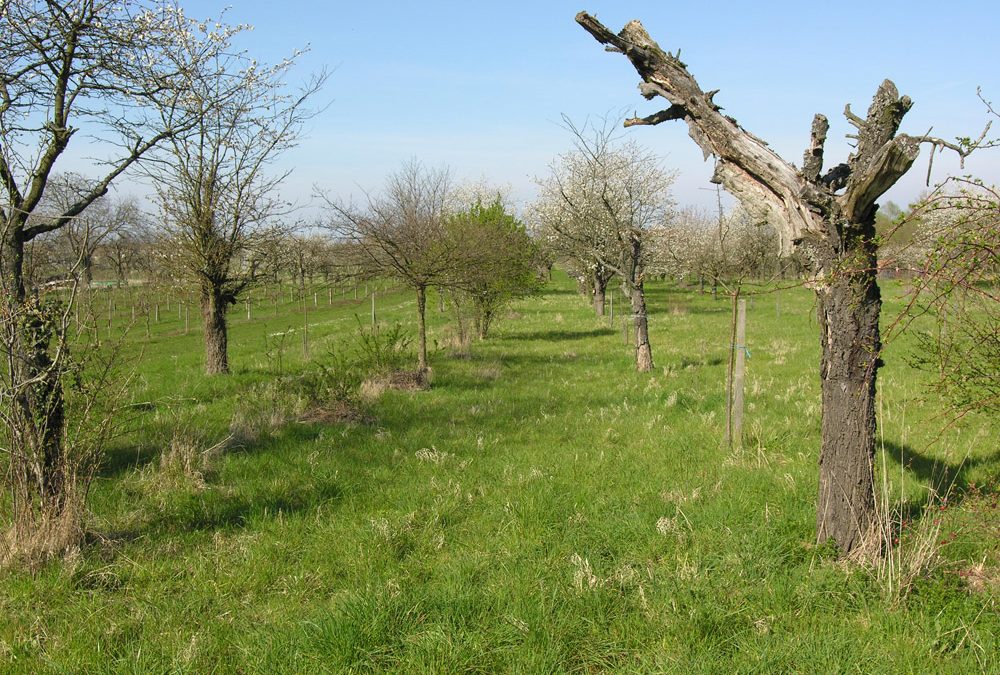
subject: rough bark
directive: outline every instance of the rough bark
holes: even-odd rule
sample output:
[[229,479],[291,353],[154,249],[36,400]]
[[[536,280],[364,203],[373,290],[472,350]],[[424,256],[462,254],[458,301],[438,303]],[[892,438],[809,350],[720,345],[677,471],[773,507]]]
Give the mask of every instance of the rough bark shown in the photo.
[[4,302],[3,342],[8,360],[9,409],[6,413],[11,421],[11,471],[16,475],[12,487],[21,493],[15,496],[18,508],[31,505],[43,508],[47,516],[58,516],[64,507],[62,447],[65,417],[65,409],[60,372],[49,353],[53,337],[51,310],[42,306],[37,299],[27,294],[23,275],[24,239],[21,227],[7,226],[0,254],[5,295]]
[[616,35],[587,13],[579,13],[576,21],[600,42],[627,56],[641,77],[640,91],[645,98],[664,97],[671,105],[654,115],[626,120],[626,126],[657,124],[669,120],[683,120],[704,154],[717,157],[713,181],[721,184],[758,216],[769,220],[779,233],[782,254],[800,250],[810,263],[811,284],[818,295],[823,347],[821,366],[823,415],[817,529],[818,540],[832,539],[846,556],[865,543],[875,512],[872,461],[876,427],[874,400],[880,346],[878,327],[880,297],[875,275],[876,249],[873,239],[876,200],[910,168],[923,142],[950,147],[937,139],[897,134],[900,122],[913,103],[886,79],[876,92],[865,120],[844,109],[849,122],[857,128],[855,152],[843,163],[823,173],[823,148],[829,124],[819,114],[814,120],[801,172],[773,152],[767,144],[742,128],[713,102],[716,92],[704,92],[678,56],[662,50],[637,20],[631,22]]
[[820,542],[832,538],[843,552],[851,552],[871,541],[870,535],[874,521],[874,464],[876,421],[875,406],[876,378],[879,365],[880,339],[879,332],[880,292],[876,281],[875,250],[871,237],[862,237],[852,243],[842,262],[847,271],[817,289],[821,343],[822,439],[817,517],[817,535]]
[[648,322],[644,292],[643,282],[640,280],[629,289],[629,294],[635,330],[635,337],[636,367],[639,372],[650,372],[653,367],[652,353],[648,335]]
[[202,288],[201,299],[205,353],[205,372],[209,375],[229,374],[228,349],[227,313],[230,301],[219,288],[211,285],[207,285]]

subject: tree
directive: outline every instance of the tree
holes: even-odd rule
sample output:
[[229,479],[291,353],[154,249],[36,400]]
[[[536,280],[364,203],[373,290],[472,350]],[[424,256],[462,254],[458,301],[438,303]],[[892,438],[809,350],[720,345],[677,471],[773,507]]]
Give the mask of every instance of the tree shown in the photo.
[[917,253],[911,316],[930,315],[936,321],[936,329],[920,335],[925,355],[924,364],[938,376],[937,387],[950,401],[960,414],[976,411],[1000,413],[1000,245],[1000,189],[972,179],[953,179],[960,189],[954,192],[939,190],[918,205],[911,220],[919,224],[911,246]]
[[[69,367],[65,309],[34,294],[25,279],[25,249],[39,236],[62,229],[108,191],[112,182],[159,144],[192,121],[178,104],[185,92],[181,74],[193,65],[185,52],[177,51],[180,36],[203,45],[202,54],[216,49],[209,36],[170,2],[118,0],[6,0],[0,4],[0,208],[0,285],[2,292],[0,319],[0,347],[6,362],[1,396],[6,427],[8,467],[6,477],[16,524],[33,531],[79,516],[88,468],[77,463],[72,445],[65,443],[66,405],[62,380]],[[100,140],[95,149],[104,156],[95,164],[103,173],[63,207],[49,212],[40,208],[57,164],[83,127]]]
[[331,229],[356,247],[360,273],[395,278],[415,291],[417,304],[418,332],[418,371],[424,376],[428,369],[426,322],[426,292],[429,287],[452,286],[455,272],[462,264],[459,250],[450,234],[447,221],[451,181],[448,169],[428,169],[415,159],[405,163],[400,170],[389,176],[382,195],[366,195],[367,203],[360,208],[324,197],[332,212]]
[[[113,198],[104,196],[95,200],[82,212],[58,230],[63,239],[68,256],[67,267],[79,260],[79,273],[84,287],[89,286],[92,280],[96,253],[104,241],[125,228],[138,217],[138,206],[134,200]],[[90,181],[78,174],[70,173],[54,176],[47,189],[43,205],[50,205],[53,212],[61,212],[69,208],[90,190]]]
[[577,250],[586,259],[593,260],[597,269],[610,271],[621,279],[622,290],[630,300],[636,338],[636,365],[639,372],[649,372],[653,367],[644,289],[644,277],[649,255],[647,241],[651,229],[664,222],[672,205],[669,188],[675,177],[662,169],[654,156],[633,142],[617,143],[609,124],[589,130],[569,124],[577,151],[561,156],[554,165],[549,178],[540,182],[539,217],[558,240],[565,242],[565,250]]
[[499,193],[492,202],[485,204],[479,198],[467,209],[451,216],[448,225],[454,248],[462,253],[461,264],[454,276],[453,285],[470,298],[473,304],[475,325],[479,339],[485,339],[493,322],[500,311],[515,299],[529,294],[538,287],[538,248],[527,232],[524,224],[508,212]]
[[662,50],[638,21],[631,21],[617,35],[583,11],[575,18],[596,40],[628,58],[641,77],[640,91],[647,100],[662,96],[672,105],[647,117],[627,119],[624,126],[653,125],[672,120],[684,120],[694,141],[708,154],[717,157],[714,180],[740,199],[755,216],[772,224],[778,232],[783,252],[798,249],[807,255],[812,269],[810,282],[817,295],[821,340],[822,438],[817,524],[818,541],[834,540],[842,554],[865,554],[867,545],[874,545],[875,509],[873,463],[875,444],[875,391],[881,345],[878,322],[881,302],[877,278],[875,226],[876,200],[912,166],[923,142],[967,154],[973,143],[953,144],[933,137],[896,134],[912,102],[887,79],[879,86],[865,119],[844,108],[848,120],[857,130],[857,143],[848,160],[823,174],[824,146],[829,125],[823,114],[814,116],[810,142],[800,170],[781,158],[762,141],[743,129],[712,100],[717,92],[704,92],[678,56]]
[[112,270],[119,288],[128,284],[130,276],[137,266],[143,253],[146,252],[153,237],[151,224],[147,215],[142,211],[134,198],[124,198],[114,204],[115,219],[118,224],[107,236],[99,248],[100,255],[106,259]]
[[[287,94],[283,78],[294,63],[294,57],[273,66],[263,66],[242,52],[234,53],[227,34],[220,38],[221,47],[211,59],[198,59],[201,67],[186,74],[189,92],[182,104],[195,121],[189,130],[172,136],[146,167],[155,184],[162,213],[184,255],[184,266],[197,285],[202,311],[206,374],[229,373],[227,311],[257,275],[251,252],[268,220],[289,210],[276,193],[288,172],[271,175],[265,172],[273,159],[299,142],[303,123],[312,116],[305,103],[322,87],[327,75],[321,73],[299,93]],[[195,56],[202,46],[197,42],[189,45]]]

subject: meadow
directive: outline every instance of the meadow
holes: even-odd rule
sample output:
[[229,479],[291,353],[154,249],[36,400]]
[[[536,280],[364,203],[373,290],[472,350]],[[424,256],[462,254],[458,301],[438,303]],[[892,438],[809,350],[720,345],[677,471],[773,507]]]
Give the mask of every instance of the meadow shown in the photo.
[[[725,369],[729,353],[729,301],[660,281],[648,285],[654,372],[638,375],[619,320],[600,319],[560,272],[541,293],[516,303],[487,339],[458,354],[448,346],[449,316],[430,301],[433,383],[429,391],[379,390],[345,407],[309,398],[309,375],[343,365],[342,354],[371,316],[365,294],[308,303],[309,357],[302,354],[302,314],[293,301],[259,308],[249,321],[238,304],[231,313],[231,376],[208,378],[201,373],[201,335],[194,317],[186,335],[175,309],[149,328],[133,325],[122,354],[134,372],[129,422],[111,444],[91,492],[88,543],[79,553],[31,572],[7,571],[0,576],[0,670],[12,672],[1000,672],[1000,536],[996,484],[1000,469],[997,421],[972,414],[950,425],[943,404],[928,388],[930,375],[913,368],[914,336],[904,335],[888,344],[880,377],[878,484],[901,526],[892,558],[876,569],[839,562],[832,548],[814,544],[819,436],[818,336],[811,291],[795,288],[753,296],[749,305],[745,441],[733,450],[722,444]],[[416,305],[411,293],[397,290],[376,297],[379,320],[412,327]],[[901,309],[902,284],[884,282],[886,323]],[[195,448],[196,467],[171,460],[186,449]]]

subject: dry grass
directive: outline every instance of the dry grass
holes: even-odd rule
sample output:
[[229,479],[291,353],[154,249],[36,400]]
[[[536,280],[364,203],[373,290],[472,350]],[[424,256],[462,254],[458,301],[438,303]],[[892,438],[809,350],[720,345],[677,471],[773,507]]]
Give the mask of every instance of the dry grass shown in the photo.
[[307,407],[305,399],[288,388],[282,386],[280,382],[273,382],[255,388],[238,401],[230,422],[230,433],[235,444],[253,443],[273,433],[292,420],[303,414]]
[[349,401],[335,400],[324,404],[311,407],[299,418],[298,422],[313,424],[332,424],[336,425],[351,424],[369,424],[375,421],[373,417]]
[[429,369],[425,371],[418,370],[412,371],[397,371],[368,378],[362,382],[359,388],[359,397],[366,402],[373,402],[377,400],[388,390],[405,391],[424,391],[430,389],[432,378],[432,373]]
[[0,569],[8,568],[35,569],[50,560],[77,552],[84,539],[86,510],[83,495],[76,491],[69,491],[65,496],[64,508],[57,514],[35,512],[12,522],[4,533],[0,533]]
[[478,378],[487,381],[495,381],[499,379],[502,373],[502,364],[498,361],[494,361],[477,368],[475,373]]
[[175,431],[166,450],[162,453],[154,475],[150,475],[149,479],[159,488],[189,487],[199,491],[207,488],[207,475],[211,472],[214,463],[230,444],[234,438],[232,434],[212,445],[208,445],[202,434],[185,427]]

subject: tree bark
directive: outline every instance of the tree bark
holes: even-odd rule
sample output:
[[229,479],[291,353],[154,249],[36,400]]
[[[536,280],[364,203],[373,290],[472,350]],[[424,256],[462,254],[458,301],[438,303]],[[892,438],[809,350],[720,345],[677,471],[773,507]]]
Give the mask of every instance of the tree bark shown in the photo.
[[842,259],[843,273],[835,276],[831,283],[817,289],[819,323],[821,330],[822,437],[817,518],[817,537],[819,541],[833,539],[844,553],[875,543],[871,536],[875,522],[874,465],[876,423],[875,400],[877,371],[881,364],[880,353],[879,315],[881,304],[880,291],[877,285],[874,244],[869,240],[857,242],[857,249]]
[[229,302],[222,290],[212,284],[207,284],[202,287],[201,296],[201,305],[204,331],[205,361],[205,372],[209,375],[229,374],[227,316]]
[[635,343],[636,367],[638,372],[650,372],[653,367],[652,353],[648,335],[648,322],[643,282],[639,280],[630,290],[623,288],[629,292],[635,330]]
[[8,412],[10,416],[11,470],[14,475],[15,509],[40,509],[46,516],[58,516],[65,505],[63,447],[65,408],[60,372],[49,352],[53,336],[51,309],[43,307],[37,299],[27,295],[23,276],[24,242],[21,229],[14,225],[4,237],[0,254],[5,295],[2,327],[4,347],[8,352],[10,399]]
[[417,286],[416,290],[417,300],[418,322],[418,369],[421,373],[428,371],[427,343],[426,328],[426,288],[423,286]]

